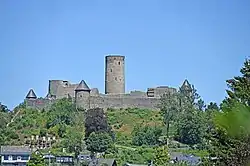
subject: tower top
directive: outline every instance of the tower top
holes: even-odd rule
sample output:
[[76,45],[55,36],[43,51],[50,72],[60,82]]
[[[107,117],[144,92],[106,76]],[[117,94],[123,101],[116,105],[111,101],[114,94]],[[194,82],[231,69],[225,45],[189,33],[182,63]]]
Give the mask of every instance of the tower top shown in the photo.
[[84,80],[82,80],[79,84],[75,90],[76,91],[90,91],[90,89]]
[[187,91],[191,90],[192,89],[191,85],[187,79],[185,79],[181,87],[182,90]]
[[115,61],[115,59],[120,60],[124,60],[125,58],[126,57],[118,54],[110,54],[105,57],[106,60],[110,59],[114,59]]
[[34,89],[30,89],[27,95],[26,94],[26,99],[36,99],[37,97],[34,91],[32,90]]

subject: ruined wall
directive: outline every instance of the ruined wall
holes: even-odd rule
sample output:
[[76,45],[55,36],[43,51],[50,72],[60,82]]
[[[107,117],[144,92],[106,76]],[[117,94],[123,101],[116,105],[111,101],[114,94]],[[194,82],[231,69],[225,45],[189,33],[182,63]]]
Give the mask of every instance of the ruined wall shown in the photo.
[[29,108],[39,109],[40,110],[49,108],[50,105],[51,107],[51,104],[56,100],[43,99],[39,99],[31,100],[27,99],[25,100],[26,102],[26,107]]
[[69,94],[72,97],[74,97],[75,93],[75,90],[78,85],[79,84],[72,84],[68,81],[60,80],[49,80],[49,91],[48,93],[57,99],[62,99],[60,98],[68,97]]
[[75,89],[77,88],[78,84],[70,84],[67,86],[59,86],[57,90],[57,99],[59,99],[63,98],[68,97],[69,94],[70,96],[73,97],[75,96]]

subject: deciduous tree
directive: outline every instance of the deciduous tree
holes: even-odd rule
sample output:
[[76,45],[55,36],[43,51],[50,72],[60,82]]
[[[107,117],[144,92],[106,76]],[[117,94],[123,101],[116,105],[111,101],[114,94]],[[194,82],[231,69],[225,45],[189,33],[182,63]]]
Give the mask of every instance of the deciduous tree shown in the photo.
[[99,108],[93,108],[95,109],[90,109],[86,112],[85,127],[85,135],[86,139],[92,132],[106,132],[111,134],[111,128],[108,124],[108,122],[105,114],[103,109]]
[[92,132],[89,136],[86,141],[87,149],[93,153],[99,152],[100,153],[105,152],[106,150],[112,146],[112,140],[108,133],[102,132],[97,132],[99,133]]

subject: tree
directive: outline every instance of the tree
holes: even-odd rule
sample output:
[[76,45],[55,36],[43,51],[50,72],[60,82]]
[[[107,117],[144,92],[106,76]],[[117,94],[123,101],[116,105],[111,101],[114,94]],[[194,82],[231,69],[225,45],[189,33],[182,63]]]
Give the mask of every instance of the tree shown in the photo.
[[58,133],[59,137],[63,137],[65,135],[66,131],[66,125],[64,124],[59,124]]
[[[249,164],[250,154],[250,124],[249,120],[250,116],[250,107],[238,103],[231,108],[226,107],[222,109],[222,112],[218,112],[214,119],[214,123],[217,127],[213,129],[211,138],[210,139],[211,144],[210,155],[220,158],[217,164],[222,166],[226,165],[233,166],[241,165],[244,166]],[[224,110],[229,109],[231,110]]]
[[44,160],[41,155],[33,153],[31,156],[31,158],[27,164],[27,166],[44,166]]
[[85,135],[86,139],[92,132],[106,132],[111,134],[111,128],[108,124],[108,123],[105,113],[104,115],[104,110],[100,108],[93,108],[95,109],[90,109],[86,112],[85,127]]
[[197,102],[197,106],[200,111],[203,111],[204,110],[206,106],[204,101],[201,99],[200,98]]
[[74,152],[76,157],[77,155],[78,157],[79,153],[83,150],[83,136],[84,136],[81,132],[74,130],[69,130],[65,137],[65,138],[62,143],[63,143],[63,146],[68,148],[68,149],[70,153]]
[[107,151],[107,149],[111,147],[112,145],[112,140],[110,136],[109,135],[109,134],[102,132],[97,132],[99,133],[92,132],[89,136],[86,141],[87,149],[88,150],[92,152],[93,154],[97,152],[101,153]]
[[209,140],[211,142],[210,155],[218,157],[219,159],[217,165],[230,165],[228,166],[244,165],[242,166],[249,164],[250,154],[250,122],[249,124],[250,112],[250,61],[248,58],[244,63],[243,67],[240,71],[242,75],[233,78],[226,81],[229,88],[227,91],[228,96],[221,104],[221,112],[217,112],[214,117],[213,122],[214,127],[212,128]]
[[47,115],[49,118],[47,121],[47,128],[50,128],[55,126],[58,124],[72,125],[74,122],[73,120],[74,114],[76,111],[74,104],[68,99],[66,98],[64,98],[57,101],[52,105],[50,109],[47,113]]
[[170,158],[168,152],[167,148],[163,146],[164,147],[157,147],[155,151],[154,164],[156,166],[168,166]]
[[3,105],[0,101],[0,112],[5,112],[6,113],[10,111],[7,107],[8,106]]
[[174,120],[174,119],[180,111],[179,98],[178,93],[173,93],[175,94],[169,93],[167,93],[162,96],[161,95],[159,106],[161,113],[162,114],[164,123],[166,127],[167,138],[169,138],[169,132],[170,122]]
[[141,126],[135,127],[132,133],[133,137],[132,142],[133,144],[138,146],[147,145],[156,145],[158,143],[159,137],[160,137],[162,133],[162,129],[158,127],[153,127],[146,125],[148,126]]
[[209,105],[208,104],[206,110],[219,110],[219,108],[217,104],[218,103],[212,102],[210,102]]
[[250,106],[250,59],[246,59],[243,66],[240,71],[242,75],[241,76],[237,76],[232,79],[227,80],[226,82],[229,88],[227,91],[228,97],[224,102],[229,105],[235,101],[237,101],[245,104],[249,106]]
[[183,143],[191,145],[194,145],[202,142],[203,139],[205,134],[205,123],[203,115],[203,112],[197,111],[196,109],[192,109],[181,113],[179,119],[177,126],[177,131],[176,136],[177,140]]

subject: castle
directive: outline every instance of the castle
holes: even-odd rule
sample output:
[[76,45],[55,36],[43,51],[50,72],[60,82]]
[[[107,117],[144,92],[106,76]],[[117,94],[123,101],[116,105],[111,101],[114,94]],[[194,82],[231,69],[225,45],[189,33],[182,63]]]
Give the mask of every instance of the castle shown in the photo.
[[[104,109],[111,108],[137,108],[156,109],[159,102],[160,97],[165,93],[173,93],[177,92],[177,89],[166,86],[161,86],[153,88],[148,88],[146,92],[138,91],[132,91],[129,93],[125,93],[125,56],[115,55],[110,55],[105,57],[105,94],[100,93],[97,88],[90,88],[84,80],[77,84],[73,84],[68,81],[62,80],[50,80],[49,82],[48,95],[44,98],[37,98],[37,97],[33,89],[30,89],[25,99],[27,108],[28,107],[40,109],[45,109],[53,103],[58,99],[67,98],[71,98],[75,103],[77,107],[82,107],[86,109],[99,107]],[[190,89],[190,85],[186,79],[180,89]]]

